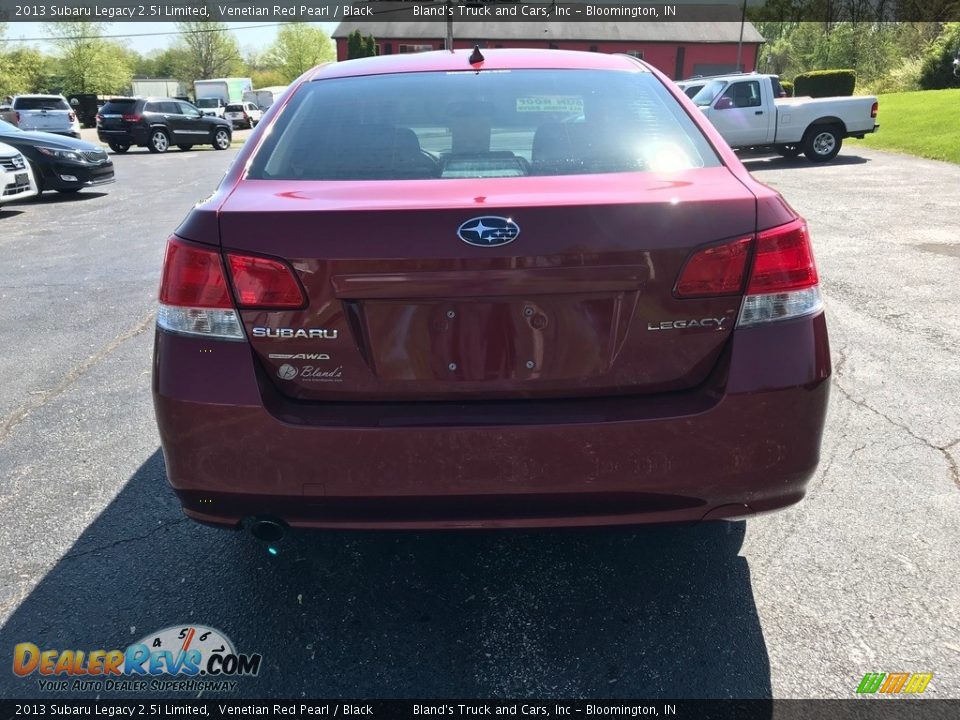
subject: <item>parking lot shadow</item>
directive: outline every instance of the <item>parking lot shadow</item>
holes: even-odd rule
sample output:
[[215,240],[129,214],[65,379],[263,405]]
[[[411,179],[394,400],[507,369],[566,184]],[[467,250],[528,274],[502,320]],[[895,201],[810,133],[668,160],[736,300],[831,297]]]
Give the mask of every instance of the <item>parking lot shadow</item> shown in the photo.
[[[241,653],[262,653],[263,664],[257,677],[241,679],[233,697],[491,698],[502,697],[770,697],[769,661],[753,600],[748,563],[737,554],[744,536],[744,523],[622,529],[432,533],[360,532],[313,532],[290,536],[274,558],[260,543],[242,534],[202,527],[184,519],[165,481],[160,451],[146,461],[113,500],[17,608],[0,631],[0,649],[9,663],[15,643],[30,642],[41,648],[118,649],[168,626],[206,625],[223,631]],[[0,697],[43,697],[36,675],[23,679],[0,672]],[[130,693],[101,693],[101,697],[124,697]]]
[[750,172],[769,170],[794,169],[811,169],[835,166],[860,165],[871,161],[867,158],[855,155],[840,154],[832,160],[826,163],[817,163],[811,162],[802,156],[793,158],[785,158],[778,155],[746,155],[739,157]]
[[99,191],[90,191],[84,190],[79,192],[67,193],[62,193],[54,191],[46,191],[39,197],[33,200],[37,203],[60,202],[82,202],[104,197],[108,193]]

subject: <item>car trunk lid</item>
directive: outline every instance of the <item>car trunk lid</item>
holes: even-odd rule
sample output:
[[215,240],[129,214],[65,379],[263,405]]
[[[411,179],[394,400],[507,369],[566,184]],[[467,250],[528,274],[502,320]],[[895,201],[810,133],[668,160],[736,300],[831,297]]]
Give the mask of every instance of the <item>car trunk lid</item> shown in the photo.
[[[473,398],[565,397],[681,390],[702,382],[716,363],[734,323],[741,296],[677,299],[673,288],[685,260],[698,246],[754,234],[755,198],[724,167],[684,171],[666,178],[650,173],[428,181],[317,182],[244,180],[221,207],[220,228],[224,251],[266,254],[287,260],[307,293],[307,307],[288,311],[241,310],[243,325],[266,376],[287,396],[307,400],[459,400]],[[508,243],[475,246],[477,224],[496,224],[496,218],[515,223],[520,233]]]

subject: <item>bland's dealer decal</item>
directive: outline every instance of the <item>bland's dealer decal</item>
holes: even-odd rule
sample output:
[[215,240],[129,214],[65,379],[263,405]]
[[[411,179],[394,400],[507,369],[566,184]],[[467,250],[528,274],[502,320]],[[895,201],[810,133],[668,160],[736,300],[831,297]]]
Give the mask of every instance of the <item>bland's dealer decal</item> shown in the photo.
[[311,365],[305,365],[299,368],[287,363],[285,363],[278,368],[277,374],[280,379],[287,380],[293,380],[299,376],[301,380],[321,382],[342,382],[342,366],[338,366],[334,368],[327,369]]
[[257,676],[263,657],[258,653],[249,654],[237,653],[231,640],[217,629],[199,626],[172,626],[148,635],[124,649],[69,650],[43,649],[30,642],[19,643],[14,647],[13,672],[23,678],[37,676],[40,690],[53,692],[102,691],[167,691],[198,692],[202,690],[219,692],[236,690],[236,678]]

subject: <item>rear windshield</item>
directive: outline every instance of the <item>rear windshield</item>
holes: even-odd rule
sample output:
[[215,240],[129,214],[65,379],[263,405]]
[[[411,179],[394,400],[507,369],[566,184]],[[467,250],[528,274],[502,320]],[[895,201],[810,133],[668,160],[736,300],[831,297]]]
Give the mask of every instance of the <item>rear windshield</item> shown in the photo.
[[70,110],[70,107],[64,99],[59,97],[21,97],[14,100],[14,109],[19,110]]
[[231,104],[226,106],[225,110],[233,112],[240,112],[244,111],[244,106],[240,104]]
[[649,73],[582,70],[525,70],[486,72],[413,73],[313,81],[300,88],[253,159],[248,177],[262,179],[353,180],[498,177],[673,170],[720,165],[719,160],[691,119],[658,80]]
[[101,110],[101,114],[122,114],[131,112],[138,101],[135,99],[111,99],[104,104]]
[[218,108],[220,104],[220,100],[216,98],[201,98],[195,103],[197,107],[202,108]]

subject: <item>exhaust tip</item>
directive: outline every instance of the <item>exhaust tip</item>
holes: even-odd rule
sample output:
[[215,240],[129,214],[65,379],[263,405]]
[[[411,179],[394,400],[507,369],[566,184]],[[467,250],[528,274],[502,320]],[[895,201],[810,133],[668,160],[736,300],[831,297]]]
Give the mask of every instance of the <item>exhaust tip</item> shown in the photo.
[[245,525],[247,530],[251,536],[263,542],[270,543],[276,543],[282,540],[285,536],[287,532],[287,525],[281,520],[266,516],[257,516],[248,519]]
[[715,508],[708,512],[701,518],[701,522],[706,521],[729,520],[743,520],[755,514],[755,511],[748,504],[727,504]]

